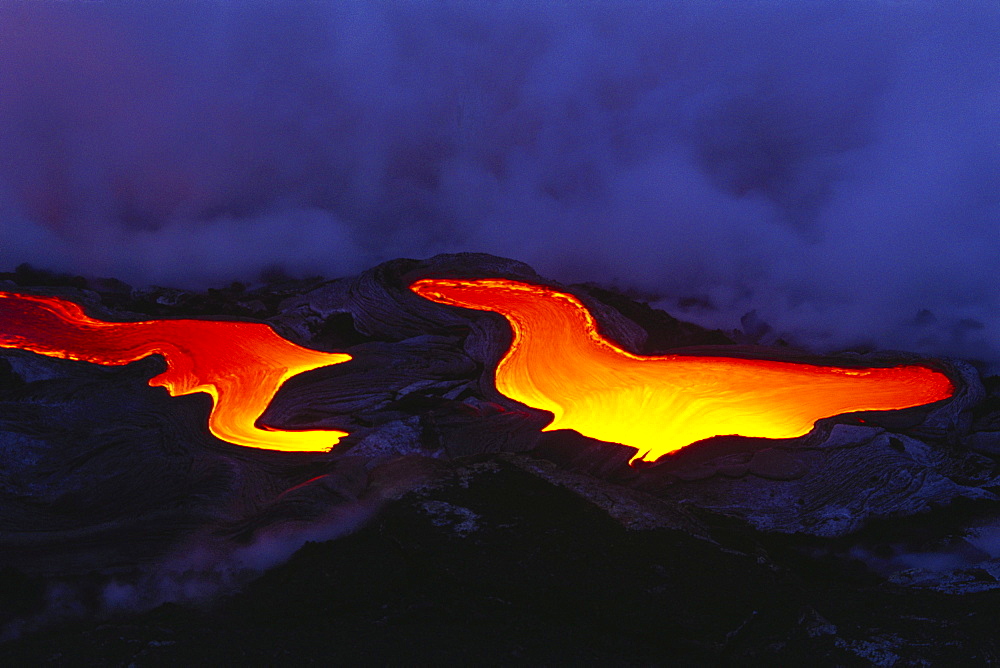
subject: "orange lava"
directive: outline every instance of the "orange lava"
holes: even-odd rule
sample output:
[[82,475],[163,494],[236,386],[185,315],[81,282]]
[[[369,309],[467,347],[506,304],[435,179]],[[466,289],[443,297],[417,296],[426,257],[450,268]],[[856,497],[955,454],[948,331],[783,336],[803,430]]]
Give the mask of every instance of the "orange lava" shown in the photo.
[[882,368],[848,368],[754,359],[673,355],[647,357],[630,354],[599,334],[594,318],[576,297],[543,287],[505,279],[460,280],[428,279],[415,282],[410,289],[427,299],[460,307],[498,312],[508,320],[514,333],[511,347],[496,368],[496,388],[504,395],[528,406],[553,412],[555,418],[544,430],[572,429],[592,438],[627,445],[638,449],[632,460],[650,461],[717,434],[789,439],[808,433],[819,419],[849,412],[902,409],[950,398],[955,388],[945,373],[924,366],[910,365]]
[[346,432],[330,430],[283,431],[255,424],[282,384],[290,377],[312,369],[348,361],[351,356],[310,350],[285,340],[264,323],[175,319],[120,323],[99,321],[86,315],[81,307],[65,299],[0,292],[0,347],[22,349],[49,356],[107,365],[123,365],[154,354],[163,355],[168,370],[149,380],[150,386],[164,386],[173,397],[205,391],[214,399],[208,427],[217,438],[242,446],[283,451],[329,451]]

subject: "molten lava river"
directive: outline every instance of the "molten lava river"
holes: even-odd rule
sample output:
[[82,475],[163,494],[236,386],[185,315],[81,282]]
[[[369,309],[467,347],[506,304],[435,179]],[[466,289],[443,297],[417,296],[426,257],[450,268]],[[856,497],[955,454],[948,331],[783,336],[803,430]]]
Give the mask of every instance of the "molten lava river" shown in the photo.
[[295,374],[349,360],[349,355],[313,351],[288,342],[264,323],[175,319],[120,323],[100,321],[87,316],[78,304],[55,297],[24,295],[0,292],[0,347],[22,349],[49,356],[108,365],[124,365],[156,353],[164,356],[168,369],[148,382],[152,386],[164,386],[173,397],[205,391],[214,399],[209,421],[210,431],[220,439],[243,446],[284,451],[329,451],[346,432],[327,430],[282,431],[254,424],[283,383]]
[[848,412],[902,409],[949,398],[955,390],[946,374],[922,365],[909,365],[886,368],[850,368],[719,356],[701,357],[682,355],[638,356],[625,351],[599,334],[596,321],[577,297],[543,287],[505,279],[460,280],[424,279],[410,286],[416,294],[443,304],[496,312],[505,317],[513,330],[512,345],[496,368],[496,387],[502,394],[528,406],[552,412],[555,418],[544,430],[572,429],[595,439],[624,444],[638,449],[632,460],[650,461],[716,434],[789,439],[809,433],[817,420]]

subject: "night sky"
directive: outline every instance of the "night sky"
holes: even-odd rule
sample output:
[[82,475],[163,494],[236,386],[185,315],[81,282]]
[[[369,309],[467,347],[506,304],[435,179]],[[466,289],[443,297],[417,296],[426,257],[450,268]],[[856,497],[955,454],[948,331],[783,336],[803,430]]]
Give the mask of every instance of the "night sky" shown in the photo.
[[182,2],[1,0],[0,13],[0,271],[27,262],[42,268],[149,283],[199,287],[255,278],[277,267],[292,275],[348,275],[395,257],[425,257],[441,252],[484,251],[528,261],[543,274],[562,281],[594,281],[631,290],[684,318],[731,329],[750,311],[791,341],[822,350],[867,344],[1000,362],[1000,4],[994,0],[923,2],[900,0],[606,1]]

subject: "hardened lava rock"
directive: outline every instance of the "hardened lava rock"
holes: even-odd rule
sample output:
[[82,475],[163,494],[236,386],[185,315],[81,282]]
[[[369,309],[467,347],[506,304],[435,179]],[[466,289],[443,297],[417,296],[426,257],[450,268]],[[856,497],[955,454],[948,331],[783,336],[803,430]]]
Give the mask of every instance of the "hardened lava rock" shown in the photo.
[[[286,429],[337,428],[351,433],[329,453],[307,454],[247,449],[214,439],[205,426],[211,399],[203,394],[174,398],[145,382],[164,368],[156,356],[117,368],[42,357],[18,350],[0,349],[0,563],[36,570],[115,568],[163,558],[199,535],[243,541],[279,525],[309,526],[337,509],[358,508],[359,515],[374,513],[385,499],[421,485],[463,458],[517,453],[554,466],[528,467],[537,476],[548,470],[551,484],[566,485],[599,507],[621,490],[634,506],[648,501],[647,518],[661,512],[667,525],[680,516],[672,508],[694,509],[737,519],[761,531],[829,537],[852,533],[872,519],[913,515],[960,498],[994,502],[995,464],[974,427],[992,423],[974,414],[985,398],[977,371],[958,361],[928,361],[946,372],[957,386],[954,398],[925,408],[825,419],[807,436],[782,442],[720,436],[639,468],[627,465],[633,449],[567,432],[542,432],[551,416],[503,397],[493,385],[493,371],[512,340],[506,321],[497,314],[446,307],[416,296],[407,286],[423,277],[507,277],[568,290],[589,307],[604,335],[637,354],[682,345],[729,355],[777,355],[802,360],[822,359],[803,353],[728,345],[724,333],[704,331],[595,286],[562,286],[541,277],[523,263],[481,254],[458,254],[423,260],[393,260],[349,279],[289,281],[253,288],[238,285],[204,294],[154,288],[128,291],[116,283],[31,286],[23,276],[2,286],[6,290],[40,291],[78,301],[97,317],[116,320],[195,316],[263,319],[297,344],[352,354],[353,361],[300,374],[280,390],[258,423]],[[893,364],[920,360],[904,354],[886,354],[876,358],[834,358],[848,364]],[[434,462],[433,466],[396,466],[396,460]]]

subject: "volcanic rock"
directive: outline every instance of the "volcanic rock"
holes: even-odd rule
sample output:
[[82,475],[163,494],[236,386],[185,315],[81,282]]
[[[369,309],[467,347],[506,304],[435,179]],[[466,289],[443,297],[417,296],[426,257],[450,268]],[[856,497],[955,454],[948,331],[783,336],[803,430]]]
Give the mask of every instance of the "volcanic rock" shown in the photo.
[[988,455],[995,456],[1000,456],[1000,432],[994,431],[983,431],[970,434],[967,440],[967,445],[971,450]]
[[[168,604],[146,613],[115,612],[98,622],[75,619],[7,643],[0,648],[7,665],[299,665],[320,662],[370,665],[461,665],[482,663],[544,665],[989,665],[999,650],[994,627],[1000,591],[984,591],[974,596],[946,596],[923,588],[882,582],[831,561],[806,561],[799,555],[672,511],[683,529],[656,524],[641,496],[527,457],[505,456],[454,463],[436,481],[393,500],[367,526],[339,540],[307,544],[287,561],[230,595],[202,605]],[[0,596],[39,597],[37,580],[16,580],[0,571]],[[120,596],[133,591],[121,580],[113,590]],[[178,574],[178,584],[191,584],[197,574]],[[729,536],[723,543],[704,537],[708,531]],[[590,503],[605,494],[611,497],[600,505]]]
[[[156,357],[112,368],[0,348],[0,567],[76,591],[82,578],[128,578],[132,588],[169,563],[214,574],[209,592],[220,593],[293,554],[306,540],[329,540],[371,522],[383,528],[401,513],[415,523],[387,543],[371,531],[336,541],[390,574],[402,558],[391,541],[421,543],[427,519],[463,555],[474,548],[461,541],[479,541],[484,549],[528,539],[459,495],[472,484],[488,487],[490,503],[511,503],[534,484],[605,537],[628,528],[629,563],[650,558],[648,545],[664,543],[724,563],[722,546],[752,535],[732,567],[764,597],[771,574],[756,561],[768,540],[837,545],[883,519],[915,527],[939,509],[965,503],[995,513],[997,502],[996,431],[976,431],[995,424],[978,372],[959,360],[928,360],[901,352],[821,357],[814,352],[732,345],[724,335],[685,323],[599,286],[558,286],[520,262],[476,254],[458,254],[424,260],[394,260],[348,279],[289,281],[253,288],[231,286],[210,295],[71,280],[32,282],[24,271],[11,290],[60,295],[82,304],[94,317],[124,321],[160,317],[262,318],[297,344],[352,354],[353,361],[300,374],[280,389],[259,423],[285,429],[340,429],[351,433],[328,454],[259,451],[219,441],[207,431],[208,395],[173,398],[145,383],[164,369]],[[409,283],[427,277],[501,277],[528,281],[572,292],[592,311],[603,334],[638,355],[684,347],[688,352],[873,366],[922,362],[945,371],[957,388],[951,400],[902,411],[849,415],[823,420],[805,437],[780,441],[720,436],[664,457],[652,465],[629,466],[633,449],[566,431],[542,432],[552,416],[504,397],[493,385],[493,371],[511,342],[510,328],[500,315],[437,305],[410,292]],[[838,642],[841,623],[790,604],[772,623],[799,630],[780,642],[806,648],[824,645],[829,656],[858,657],[854,649],[880,643],[872,634]],[[719,614],[684,656],[716,659],[739,645],[743,657],[767,655],[761,643],[736,641],[756,616],[749,602]],[[396,585],[373,582],[373,598],[347,593],[347,607],[374,604]],[[0,617],[25,629],[23,607],[0,600]],[[338,559],[339,547],[310,548],[299,560]],[[142,606],[190,599],[175,593],[145,597]],[[664,648],[655,641],[633,657],[649,660]],[[266,606],[273,592],[252,603],[260,588],[246,595],[246,606]],[[39,620],[51,616],[42,596],[33,612]],[[675,587],[647,572],[649,587]],[[540,587],[548,576],[540,571],[526,574]],[[533,526],[527,505],[515,520]],[[642,538],[649,531],[668,531],[671,538]],[[527,649],[522,656],[543,660],[547,656]],[[83,607],[106,615],[106,604]],[[680,607],[673,624],[693,609]],[[357,619],[376,619],[372,607]],[[572,540],[586,544],[583,529]]]

